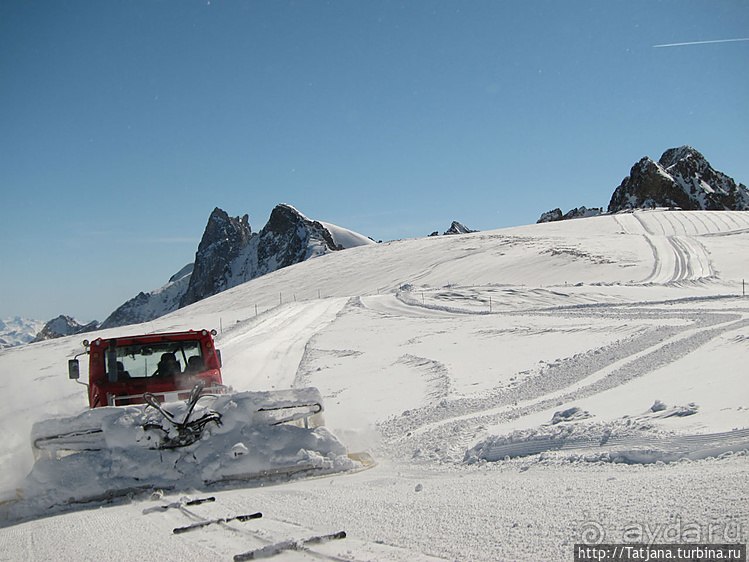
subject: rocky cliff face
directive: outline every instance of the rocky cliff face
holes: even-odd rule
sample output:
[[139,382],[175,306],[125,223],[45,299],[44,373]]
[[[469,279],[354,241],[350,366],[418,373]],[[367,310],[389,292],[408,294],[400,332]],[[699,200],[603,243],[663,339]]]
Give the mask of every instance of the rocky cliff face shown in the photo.
[[257,261],[258,271],[263,274],[333,251],[344,250],[343,246],[336,243],[331,232],[319,222],[310,220],[289,205],[278,205],[273,211],[267,224],[259,234],[257,242]]
[[281,204],[274,209],[266,226],[258,233],[252,233],[248,216],[232,217],[218,207],[212,212],[197,251],[194,264],[190,264],[173,276],[165,286],[149,293],[141,293],[120,307],[106,319],[102,326],[107,328],[148,321],[265,274],[326,253],[366,244],[375,244],[372,240],[354,232],[329,224],[311,220],[290,205]]
[[193,271],[185,291],[178,303],[180,307],[196,302],[207,296],[218,293],[232,285],[232,270],[231,265],[246,247],[252,236],[248,214],[241,217],[231,217],[223,210],[215,208],[210,217],[197,251]]
[[575,218],[582,218],[599,215],[603,213],[603,208],[595,208],[589,209],[584,206],[582,206],[563,214],[559,208],[543,213],[537,223],[553,222],[563,220],[567,220]]
[[99,326],[98,322],[94,321],[86,325],[82,325],[72,318],[68,316],[62,315],[46,323],[32,343],[88,332],[96,330]]
[[[267,224],[258,234],[251,234],[245,216],[241,219],[222,219],[222,226],[217,232],[209,226],[196,256],[195,269],[187,292],[180,303],[182,307],[268,273],[332,251],[342,250],[348,247],[336,242],[333,232],[326,225],[309,219],[290,205],[280,204],[274,208]],[[370,242],[362,237],[362,243]]]
[[450,235],[472,233],[476,231],[470,229],[461,223],[456,221],[453,221],[450,228],[444,232],[444,235]]
[[713,169],[704,156],[692,147],[684,146],[667,150],[656,163],[646,156],[631,168],[630,175],[625,178],[613,194],[607,212],[615,212],[628,209],[662,207],[673,207],[685,210],[749,210],[749,190],[742,184],[736,184],[734,180],[723,173]]

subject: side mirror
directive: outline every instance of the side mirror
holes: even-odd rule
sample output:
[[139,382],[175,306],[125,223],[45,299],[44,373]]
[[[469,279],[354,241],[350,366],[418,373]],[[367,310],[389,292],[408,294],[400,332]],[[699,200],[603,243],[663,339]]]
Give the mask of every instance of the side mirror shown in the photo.
[[68,366],[69,378],[76,380],[80,378],[80,372],[79,363],[78,359],[70,359],[68,362]]
[[221,353],[222,352],[218,349],[215,349],[218,361],[219,367],[219,368],[223,368]]

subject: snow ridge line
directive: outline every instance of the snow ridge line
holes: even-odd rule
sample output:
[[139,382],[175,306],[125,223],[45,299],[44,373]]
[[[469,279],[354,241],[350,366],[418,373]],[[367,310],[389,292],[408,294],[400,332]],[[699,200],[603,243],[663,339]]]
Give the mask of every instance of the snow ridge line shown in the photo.
[[749,428],[718,433],[669,436],[643,435],[625,435],[608,438],[604,435],[587,435],[556,438],[552,435],[541,436],[537,439],[522,440],[517,442],[496,444],[489,442],[478,446],[466,454],[467,459],[481,459],[492,462],[508,458],[524,457],[549,451],[588,451],[592,450],[608,454],[614,459],[620,458],[622,462],[633,462],[633,457],[643,460],[677,460],[686,458],[694,460],[749,448]]

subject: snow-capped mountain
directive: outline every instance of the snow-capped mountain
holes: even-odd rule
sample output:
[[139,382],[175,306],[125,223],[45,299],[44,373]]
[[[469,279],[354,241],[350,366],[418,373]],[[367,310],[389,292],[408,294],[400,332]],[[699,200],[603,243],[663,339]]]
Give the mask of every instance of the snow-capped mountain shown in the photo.
[[99,323],[95,321],[82,325],[70,316],[61,315],[56,318],[46,323],[33,340],[32,343],[44,341],[82,333],[94,331],[99,328]]
[[23,318],[17,317],[0,320],[0,349],[29,343],[34,340],[35,336],[44,326],[44,321]]
[[376,243],[370,238],[338,226],[309,219],[291,205],[279,204],[272,212],[268,222],[258,234],[252,232],[248,217],[231,217],[220,208],[215,208],[210,216],[193,263],[189,264],[171,278],[166,285],[149,293],[142,292],[118,308],[103,322],[102,327],[107,328],[148,321],[278,269],[335,251]]
[[[638,208],[648,208],[667,207],[685,210],[749,210],[749,189],[743,184],[738,184],[727,175],[714,169],[700,152],[687,145],[666,150],[657,163],[648,157],[644,157],[630,169],[630,173],[615,190],[611,198],[607,211],[611,213]],[[543,213],[537,222],[540,223],[594,216],[604,213],[602,208],[587,208],[583,206],[563,214],[559,208]]]
[[340,227],[311,220],[290,205],[280,204],[274,208],[266,225],[258,234],[252,234],[246,216],[241,219],[231,219],[221,209],[216,209],[212,214],[196,255],[195,268],[186,293],[180,301],[180,306],[185,306],[281,268],[335,251],[374,243],[371,239]]
[[[470,229],[463,224],[457,221],[453,221],[449,229],[444,232],[443,235],[448,235],[463,234],[477,232],[477,231]],[[440,232],[435,231],[428,236],[438,236]]]
[[629,176],[625,178],[613,194],[608,207],[609,212],[638,208],[674,207],[686,210],[749,210],[749,191],[745,185],[738,184],[724,173],[714,170],[702,154],[690,146],[683,146],[665,151],[657,163],[646,156],[632,167]]

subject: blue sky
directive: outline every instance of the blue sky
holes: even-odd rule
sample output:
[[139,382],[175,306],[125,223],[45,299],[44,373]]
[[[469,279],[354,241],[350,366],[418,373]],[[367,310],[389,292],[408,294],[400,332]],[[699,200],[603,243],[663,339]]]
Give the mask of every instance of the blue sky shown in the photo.
[[253,230],[261,230],[276,203],[290,203],[311,218],[338,224],[379,240],[424,236],[457,220],[474,229],[485,230],[535,222],[541,213],[555,207],[606,206],[613,191],[641,156],[659,157],[667,148],[688,144],[700,150],[716,168],[746,184],[749,179],[749,41],[660,47],[654,45],[749,38],[748,1],[376,1],[118,0],[59,1],[5,0],[0,5],[0,318],[17,315],[45,320],[61,314],[100,320],[139,291],[154,290],[192,259],[211,210],[218,205],[233,216],[249,213]]

